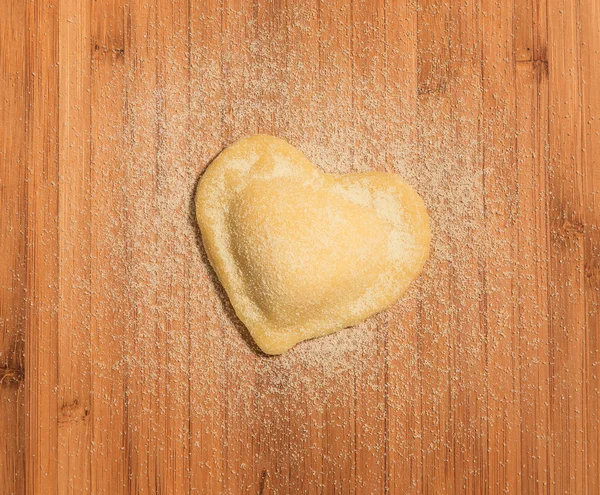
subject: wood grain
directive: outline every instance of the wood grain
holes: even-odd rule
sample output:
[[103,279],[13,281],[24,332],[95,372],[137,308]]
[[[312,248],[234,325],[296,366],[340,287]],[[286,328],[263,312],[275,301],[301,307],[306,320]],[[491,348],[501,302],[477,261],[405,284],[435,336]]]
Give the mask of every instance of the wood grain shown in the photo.
[[59,298],[57,340],[58,364],[57,388],[58,394],[58,472],[57,489],[59,493],[83,493],[91,489],[91,431],[90,425],[91,397],[91,342],[90,338],[91,292],[91,206],[89,201],[91,185],[90,129],[91,125],[90,84],[91,70],[90,9],[76,1],[64,0],[59,3],[59,35],[58,56],[59,72],[58,139],[59,157],[58,220]]
[[550,445],[551,463],[550,480],[558,492],[585,493],[587,486],[584,437],[587,427],[583,423],[583,409],[586,391],[583,386],[584,372],[586,306],[583,285],[583,268],[585,260],[583,246],[584,219],[583,182],[581,99],[581,74],[580,35],[577,23],[582,5],[557,3],[548,6],[549,120],[549,158],[550,170],[548,183],[549,201],[549,252],[550,366]]
[[[595,0],[351,1],[239,0],[61,0],[22,2],[7,0],[0,7],[0,378],[0,493],[217,493],[549,493],[600,494],[600,71],[600,4]],[[431,212],[436,240],[426,271],[401,302],[355,330],[303,346],[282,358],[266,358],[256,351],[208,265],[193,217],[192,192],[201,171],[222,148],[240,136],[260,132],[285,136],[328,171],[398,170],[422,193]]]
[[[115,1],[92,3],[90,19],[97,19],[90,27],[91,63],[90,97],[91,121],[95,123],[90,128],[90,164],[91,184],[89,201],[92,213],[91,236],[91,257],[98,261],[91,264],[91,294],[90,337],[92,353],[89,357],[91,374],[92,405],[90,416],[93,444],[91,451],[91,493],[120,494],[129,492],[129,460],[124,450],[129,438],[126,426],[128,407],[126,396],[127,370],[121,366],[125,348],[125,334],[133,315],[126,280],[128,263],[130,256],[127,247],[126,211],[128,203],[126,192],[118,185],[123,169],[119,158],[127,143],[124,128],[127,115],[126,109],[112,103],[122,98],[126,87],[125,81],[126,7]],[[117,214],[109,215],[103,214],[108,210]]]
[[482,72],[483,84],[482,107],[482,139],[488,144],[483,150],[484,227],[491,237],[495,237],[494,247],[483,260],[484,309],[484,331],[486,335],[486,393],[488,462],[489,466],[488,483],[497,490],[509,493],[516,492],[519,486],[520,446],[519,422],[520,418],[517,381],[520,368],[516,314],[517,309],[515,272],[520,260],[516,257],[517,231],[514,219],[516,211],[517,173],[514,138],[516,122],[516,82],[513,35],[514,6],[509,3],[488,2],[484,0],[482,8],[485,13],[483,24],[484,39],[482,47]]
[[24,359],[24,329],[26,309],[26,241],[27,208],[26,195],[26,139],[25,128],[26,96],[25,25],[25,6],[17,1],[5,3],[0,20],[0,47],[12,46],[12,50],[5,50],[0,62],[0,86],[2,93],[0,100],[0,211],[0,459],[0,492],[5,493],[23,493],[25,480],[25,423],[24,394],[25,390]]
[[58,488],[58,439],[59,417],[58,374],[60,270],[59,209],[60,177],[59,132],[61,112],[59,106],[59,1],[28,3],[24,21],[27,27],[26,50],[26,136],[27,154],[26,193],[28,214],[26,224],[27,248],[26,252],[27,268],[26,286],[28,303],[25,318],[25,347],[26,443],[26,482],[27,492],[51,493]]

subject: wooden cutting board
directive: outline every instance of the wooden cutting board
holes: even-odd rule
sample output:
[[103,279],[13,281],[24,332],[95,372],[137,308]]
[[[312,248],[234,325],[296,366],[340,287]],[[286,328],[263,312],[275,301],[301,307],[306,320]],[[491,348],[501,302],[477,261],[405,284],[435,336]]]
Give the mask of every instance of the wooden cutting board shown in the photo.
[[[0,493],[203,493],[435,493],[600,493],[600,397],[599,242],[600,200],[600,8],[597,0],[368,1],[112,0],[3,1],[0,7],[0,434]],[[431,258],[423,275],[399,303],[359,327],[301,345],[279,358],[260,355],[234,314],[208,264],[195,223],[192,204],[194,186],[202,170],[221,149],[236,138],[261,131],[286,138],[327,172],[385,170],[399,173],[423,195],[432,217],[434,240]]]

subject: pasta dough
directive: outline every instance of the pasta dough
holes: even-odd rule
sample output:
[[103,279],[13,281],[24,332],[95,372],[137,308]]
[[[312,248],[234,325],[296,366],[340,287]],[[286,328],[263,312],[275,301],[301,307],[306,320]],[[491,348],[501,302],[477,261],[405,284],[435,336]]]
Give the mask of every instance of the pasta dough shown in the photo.
[[238,140],[219,154],[201,177],[196,192],[196,213],[204,245],[211,264],[224,287],[239,318],[247,327],[258,346],[267,354],[281,354],[300,341],[325,335],[355,324],[394,303],[420,273],[429,254],[430,233],[428,216],[421,197],[395,174],[377,172],[337,175],[322,173],[298,150],[281,139],[265,135],[256,135]]

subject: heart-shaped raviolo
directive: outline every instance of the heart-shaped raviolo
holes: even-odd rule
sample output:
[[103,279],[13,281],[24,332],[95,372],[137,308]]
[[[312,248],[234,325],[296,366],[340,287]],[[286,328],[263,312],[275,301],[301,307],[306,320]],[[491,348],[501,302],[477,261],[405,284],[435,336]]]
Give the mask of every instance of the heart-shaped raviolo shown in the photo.
[[225,149],[208,167],[198,184],[196,195],[196,214],[206,252],[240,319],[246,326],[259,347],[267,354],[280,354],[301,341],[325,335],[359,322],[394,303],[420,273],[429,254],[430,234],[428,216],[421,197],[395,174],[378,172],[335,175],[322,173],[299,151],[281,139],[265,135],[257,135],[241,139]]

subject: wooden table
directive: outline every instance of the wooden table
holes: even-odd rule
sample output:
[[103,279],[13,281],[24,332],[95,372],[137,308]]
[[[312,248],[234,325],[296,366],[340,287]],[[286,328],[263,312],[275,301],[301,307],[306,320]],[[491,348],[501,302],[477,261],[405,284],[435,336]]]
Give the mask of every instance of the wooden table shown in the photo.
[[[433,493],[600,493],[600,233],[600,3],[596,0],[365,1],[113,0],[4,0],[0,7],[0,493],[201,493]],[[425,273],[398,304],[356,329],[303,345],[279,358],[265,358],[254,349],[207,264],[194,222],[191,200],[196,179],[213,156],[234,139],[260,131],[286,137],[326,171],[386,170],[399,172],[424,195],[432,217],[435,241]]]

